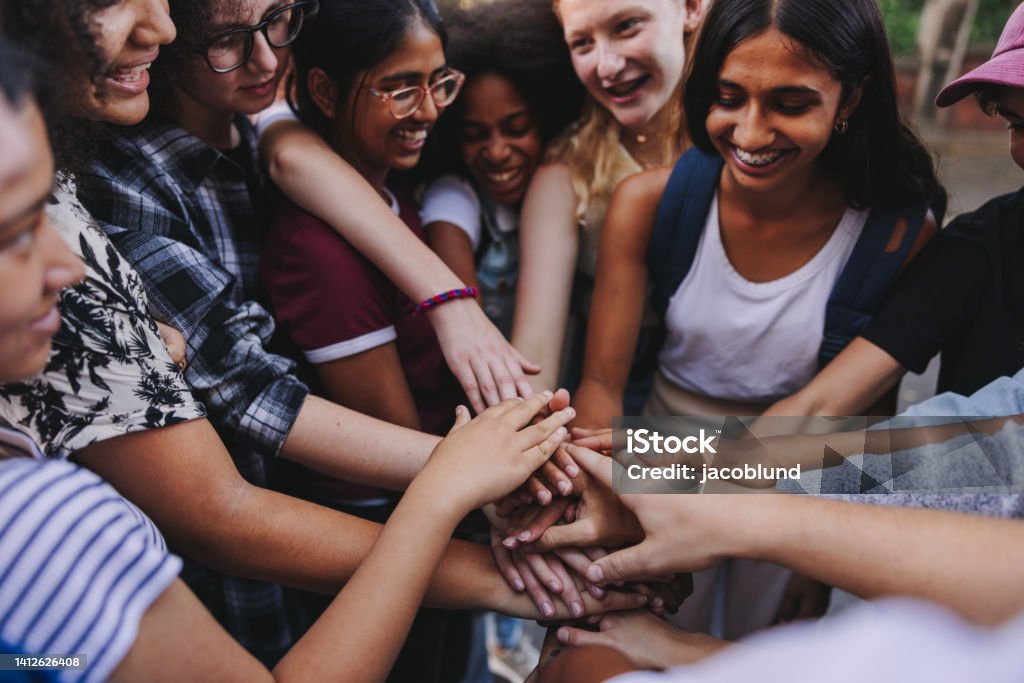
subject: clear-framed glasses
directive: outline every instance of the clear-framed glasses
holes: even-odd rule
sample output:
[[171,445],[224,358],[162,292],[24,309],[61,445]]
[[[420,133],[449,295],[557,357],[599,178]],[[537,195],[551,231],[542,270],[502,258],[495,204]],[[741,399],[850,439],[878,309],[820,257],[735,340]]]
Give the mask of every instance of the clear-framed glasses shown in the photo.
[[319,0],[300,0],[274,10],[264,20],[253,26],[231,29],[215,36],[207,43],[195,51],[204,56],[210,69],[217,73],[228,73],[241,67],[247,62],[253,51],[256,32],[262,32],[269,45],[274,48],[282,48],[292,44],[300,34],[304,21],[314,16],[319,10]]
[[460,91],[465,79],[465,74],[453,69],[448,69],[444,76],[430,85],[411,86],[389,91],[380,91],[371,87],[367,87],[368,91],[388,106],[389,111],[394,118],[399,120],[410,117],[418,111],[429,93],[435,105],[439,109],[445,108],[454,102]]

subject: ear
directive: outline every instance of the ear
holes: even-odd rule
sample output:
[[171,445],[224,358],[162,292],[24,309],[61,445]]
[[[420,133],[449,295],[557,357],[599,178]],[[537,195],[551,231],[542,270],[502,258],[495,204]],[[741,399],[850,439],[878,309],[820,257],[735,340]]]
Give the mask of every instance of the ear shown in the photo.
[[684,22],[684,32],[687,34],[693,34],[699,27],[704,14],[706,4],[706,0],[683,0],[683,7],[685,15]]
[[860,104],[862,100],[865,90],[870,84],[871,80],[870,77],[865,77],[854,91],[840,107],[837,113],[836,123],[849,120],[849,119]]
[[335,117],[338,94],[337,84],[319,67],[314,67],[309,72],[307,78],[307,86],[314,103],[326,118],[333,121]]

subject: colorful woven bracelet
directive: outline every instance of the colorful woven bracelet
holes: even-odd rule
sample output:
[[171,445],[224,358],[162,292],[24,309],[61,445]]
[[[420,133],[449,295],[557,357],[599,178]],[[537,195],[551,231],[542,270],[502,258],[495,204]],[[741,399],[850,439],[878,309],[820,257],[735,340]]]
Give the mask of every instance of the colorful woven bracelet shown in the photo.
[[467,288],[455,289],[446,291],[424,300],[420,304],[416,306],[415,313],[421,315],[431,308],[435,307],[451,300],[467,298],[476,299],[479,297],[479,290],[475,287],[465,287]]

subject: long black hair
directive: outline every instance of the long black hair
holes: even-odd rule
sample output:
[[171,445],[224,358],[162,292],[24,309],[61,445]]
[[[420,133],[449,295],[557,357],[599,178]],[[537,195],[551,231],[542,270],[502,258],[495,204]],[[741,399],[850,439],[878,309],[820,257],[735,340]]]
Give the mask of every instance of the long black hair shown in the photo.
[[[481,75],[494,74],[506,78],[521,95],[536,123],[543,143],[548,144],[579,117],[584,99],[583,87],[575,73],[564,40],[562,30],[549,0],[495,0],[491,3],[446,12],[444,18],[449,35],[448,64],[466,74],[468,84]],[[420,175],[434,177],[448,173],[465,173],[459,151],[464,106],[461,97],[445,112],[428,139]]]
[[[101,135],[100,124],[76,118],[89,83],[98,88],[108,67],[102,50],[95,38],[93,16],[97,11],[114,4],[118,0],[13,0],[0,3],[0,22],[10,41],[33,57],[46,72],[45,86],[37,99],[45,119],[57,166],[60,170],[73,171],[88,161]],[[9,70],[5,59],[3,70]]]
[[434,0],[320,0],[319,12],[315,20],[304,26],[298,39],[293,46],[294,71],[289,80],[289,102],[300,119],[329,140],[331,133],[331,123],[315,104],[308,86],[308,75],[313,68],[321,68],[338,88],[337,104],[343,103],[354,87],[361,85],[355,82],[358,73],[370,69],[384,60],[397,49],[409,29],[419,22],[436,33],[444,46],[448,40]]
[[940,224],[946,209],[947,195],[936,175],[933,159],[902,117],[897,100],[895,72],[883,22],[876,0],[713,0],[707,14],[691,60],[690,74],[684,88],[684,105],[691,139],[696,147],[711,154],[715,152],[704,123],[716,97],[718,75],[728,54],[740,43],[773,26],[799,44],[841,84],[844,103],[863,83],[864,91],[860,103],[850,117],[846,135],[834,135],[819,157],[820,166],[839,180],[851,207],[897,208],[920,200],[928,203]]

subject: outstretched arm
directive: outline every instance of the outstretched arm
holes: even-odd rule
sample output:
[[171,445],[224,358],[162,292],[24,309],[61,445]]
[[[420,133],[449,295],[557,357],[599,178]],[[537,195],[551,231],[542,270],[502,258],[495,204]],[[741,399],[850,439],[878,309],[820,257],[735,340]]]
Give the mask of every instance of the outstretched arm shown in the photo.
[[[319,136],[295,121],[281,121],[271,125],[261,138],[261,149],[268,162],[271,177],[286,194],[301,207],[330,224],[414,301],[421,301],[440,292],[463,287],[464,283],[378,199],[378,195],[358,172],[337,155]],[[462,385],[475,410],[479,413],[485,406],[516,395],[529,396],[533,392],[524,374],[538,369],[512,348],[486,317],[478,305],[470,300],[457,300],[432,309],[428,314],[450,367]]]
[[623,396],[640,328],[648,278],[646,254],[659,202],[668,180],[670,169],[640,173],[623,181],[614,194],[603,228],[598,258],[596,283],[588,330],[582,383],[576,397],[576,403],[579,415],[577,424],[584,427],[609,427],[613,416],[621,414]]
[[536,390],[555,389],[558,380],[578,249],[578,227],[576,217],[577,196],[573,190],[570,169],[562,164],[549,164],[538,169],[532,179],[522,206],[520,226],[520,264],[512,339],[514,346],[539,364],[542,371],[530,380]]
[[[620,499],[637,517],[646,534],[643,542],[596,561],[588,570],[588,578],[598,583],[644,578],[661,572],[702,569],[727,556],[775,562],[812,578],[868,599],[899,594],[913,596],[947,605],[968,618],[983,623],[998,623],[1024,610],[1024,587],[1019,580],[1019,566],[1024,560],[1024,525],[1020,521],[1002,520],[959,513],[885,507],[789,495],[620,495]],[[572,447],[573,458],[610,488],[615,461],[587,449]]]

